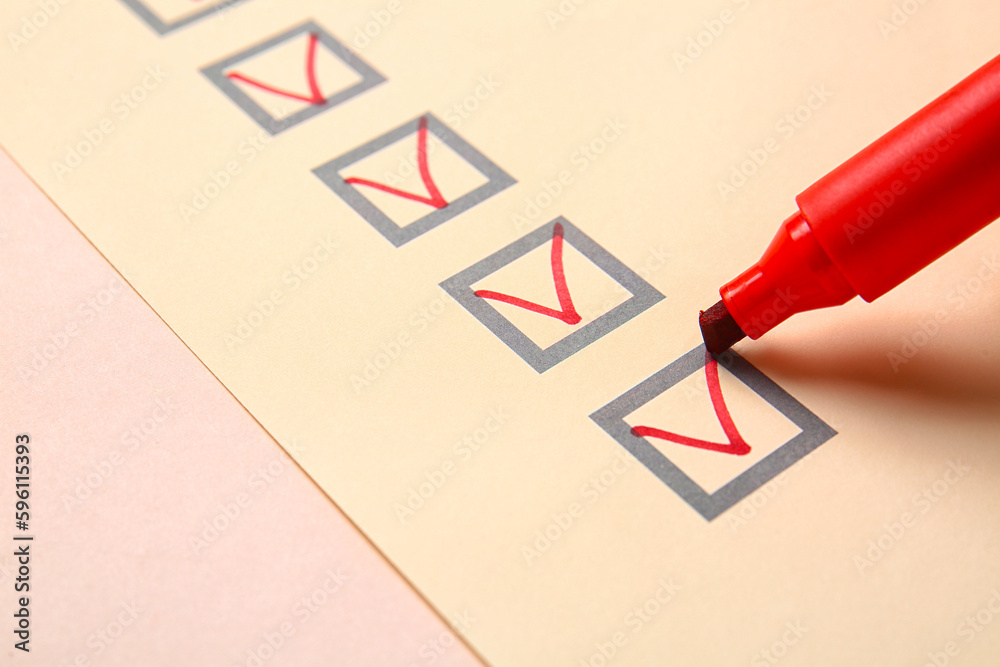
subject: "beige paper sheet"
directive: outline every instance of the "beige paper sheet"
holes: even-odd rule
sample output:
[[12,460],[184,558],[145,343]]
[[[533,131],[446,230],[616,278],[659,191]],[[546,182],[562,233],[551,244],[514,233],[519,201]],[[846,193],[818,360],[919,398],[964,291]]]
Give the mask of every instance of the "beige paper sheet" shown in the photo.
[[[756,259],[801,189],[997,53],[1000,6],[981,0],[946,3],[832,2],[505,2],[486,5],[408,0],[343,6],[308,0],[243,0],[159,35],[130,3],[114,0],[62,3],[17,0],[2,8],[10,48],[1,55],[0,143],[261,423],[448,619],[468,611],[477,621],[459,628],[477,653],[495,665],[819,664],[982,664],[999,651],[1000,530],[1000,356],[994,347],[1000,301],[996,264],[1000,228],[988,229],[882,301],[797,317],[760,342],[736,348],[761,374],[720,366],[720,388],[751,453],[739,456],[651,439],[651,448],[711,495],[805,433],[816,448],[710,521],[676,490],[677,473],[656,475],[589,417],[698,346],[697,310],[714,303],[716,287]],[[398,245],[311,171],[410,122],[414,130],[339,171],[432,199],[415,163],[416,121],[427,113],[446,129],[428,132],[428,167],[449,206],[471,192],[475,204]],[[551,351],[576,331],[605,334],[539,372],[439,285],[506,248],[509,262],[475,280],[472,289],[508,293],[559,311],[550,264],[557,216],[564,216],[563,261],[579,324],[491,300],[493,323]],[[625,420],[725,443],[700,366],[688,368]],[[306,31],[224,68],[308,98],[308,38],[316,25],[355,55],[319,39],[315,55],[317,87],[334,101],[323,107],[226,78],[249,102],[242,107],[201,71],[307,22]],[[404,230],[449,210],[357,184],[350,190]],[[191,17],[175,2],[145,1],[164,17]],[[278,119],[273,136],[247,112],[254,107]],[[630,311],[623,280],[648,298]],[[605,314],[635,315],[614,328]],[[538,233],[533,251],[516,241]]]

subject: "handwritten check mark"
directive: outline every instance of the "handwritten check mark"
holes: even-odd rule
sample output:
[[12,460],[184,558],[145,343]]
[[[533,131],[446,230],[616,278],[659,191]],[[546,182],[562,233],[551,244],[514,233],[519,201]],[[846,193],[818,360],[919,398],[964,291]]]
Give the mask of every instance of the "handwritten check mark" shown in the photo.
[[498,292],[487,290],[476,290],[473,295],[481,298],[494,300],[506,303],[560,320],[569,325],[574,325],[580,323],[582,318],[575,308],[566,280],[563,263],[564,229],[562,223],[556,223],[553,227],[553,234],[550,257],[552,277],[560,309],[558,310],[517,297]]
[[317,79],[316,70],[316,54],[319,35],[315,33],[310,33],[309,38],[305,66],[305,73],[310,92],[308,96],[276,87],[235,71],[225,73],[227,78],[238,81],[276,95],[316,105],[323,105],[327,101],[320,89]]
[[406,191],[375,181],[358,177],[350,177],[344,179],[346,183],[370,187],[399,197],[429,205],[438,209],[444,208],[448,203],[442,195],[431,174],[428,162],[427,147],[428,122],[427,116],[419,118],[417,136],[417,159],[420,176],[428,195],[424,196]]
[[706,351],[705,374],[711,401],[717,418],[727,438],[727,443],[719,443],[690,437],[649,426],[636,426],[631,429],[632,436],[640,437],[652,437],[692,447],[739,456],[747,455],[751,449],[739,432],[728,410],[720,387],[717,361]]

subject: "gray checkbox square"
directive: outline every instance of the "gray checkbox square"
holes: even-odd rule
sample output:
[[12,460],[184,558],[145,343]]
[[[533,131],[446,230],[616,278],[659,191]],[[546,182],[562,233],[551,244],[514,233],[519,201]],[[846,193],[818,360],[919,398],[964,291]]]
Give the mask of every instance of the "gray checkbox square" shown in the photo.
[[[560,216],[441,283],[441,287],[512,350],[539,373],[543,373],[635,317],[665,298],[660,292],[567,220]],[[630,293],[631,297],[600,316],[544,349],[537,344],[505,318],[488,300],[475,295],[472,286],[482,279],[552,240],[556,224],[562,224],[564,241],[573,247]]]
[[[404,124],[314,169],[314,174],[392,244],[399,247],[464,212],[514,184],[516,180],[432,114],[428,113]],[[408,224],[400,226],[366,197],[353,185],[347,182],[341,174],[344,169],[408,136],[417,134],[421,119],[426,119],[428,133],[432,134],[486,178],[487,182],[455,199],[442,208],[436,209]]]
[[121,0],[121,2],[129,8],[159,35],[163,36],[173,31],[198,21],[214,13],[218,13],[244,1],[245,0],[224,0],[199,11],[191,13],[172,21],[165,20],[158,14],[143,0]]
[[741,356],[731,350],[714,358],[719,363],[802,431],[713,493],[708,493],[645,438],[633,434],[626,417],[689,376],[704,368],[706,361],[706,349],[700,345],[590,415],[591,419],[709,522],[718,517],[835,435],[836,431]]
[[[201,69],[202,74],[266,131],[274,135],[327,111],[373,87],[385,82],[386,78],[315,22],[309,21]],[[361,77],[361,81],[346,88],[329,93],[324,93],[325,97],[322,104],[312,104],[286,117],[276,118],[244,92],[227,76],[227,72],[240,63],[302,34],[315,34],[318,38],[317,45],[331,53]]]

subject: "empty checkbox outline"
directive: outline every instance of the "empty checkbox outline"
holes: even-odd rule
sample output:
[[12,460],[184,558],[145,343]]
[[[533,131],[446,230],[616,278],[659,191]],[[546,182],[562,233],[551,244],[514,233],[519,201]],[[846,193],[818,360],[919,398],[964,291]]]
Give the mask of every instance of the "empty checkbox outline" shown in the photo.
[[[444,281],[439,285],[481,323],[527,363],[538,373],[543,373],[629,321],[665,298],[660,292],[565,218],[560,216]],[[521,331],[497,310],[488,299],[475,295],[472,285],[537,248],[553,241],[556,224],[562,224],[564,242],[573,247],[631,294],[630,298],[546,348],[542,348]]]
[[591,419],[704,518],[708,521],[713,520],[756,491],[835,435],[836,431],[745,359],[732,350],[715,357],[717,362],[786,418],[802,430],[798,434],[713,493],[709,493],[693,480],[644,437],[633,435],[632,428],[624,419],[631,414],[689,376],[702,370],[705,366],[706,352],[704,346],[700,345],[590,415]]
[[246,0],[224,0],[211,6],[206,7],[202,10],[170,22],[164,20],[158,15],[142,0],[120,0],[137,15],[161,37],[173,31],[198,21],[213,13],[221,11],[245,1]]
[[[312,170],[317,177],[394,246],[399,247],[446,222],[515,184],[516,180],[431,113],[426,113]],[[363,159],[411,135],[417,136],[422,118],[426,120],[426,131],[433,135],[486,178],[487,182],[449,202],[441,208],[435,208],[422,217],[405,225],[399,225],[367,198],[357,186],[347,182],[341,172]]]
[[[272,136],[329,110],[354,97],[386,81],[385,77],[315,22],[310,20],[201,69],[202,74],[218,88],[234,103]],[[276,118],[252,99],[226,73],[238,64],[303,34],[315,34],[318,38],[318,45],[328,51],[363,79],[355,84],[325,97],[322,104],[312,104],[284,118]]]

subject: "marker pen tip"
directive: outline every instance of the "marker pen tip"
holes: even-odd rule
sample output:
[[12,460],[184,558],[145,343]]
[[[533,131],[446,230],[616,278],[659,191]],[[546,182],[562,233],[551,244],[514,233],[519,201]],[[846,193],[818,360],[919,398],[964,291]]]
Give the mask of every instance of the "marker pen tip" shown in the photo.
[[705,344],[707,350],[713,354],[719,354],[727,350],[734,344],[746,336],[721,300],[706,311],[700,311],[699,318],[699,323]]

